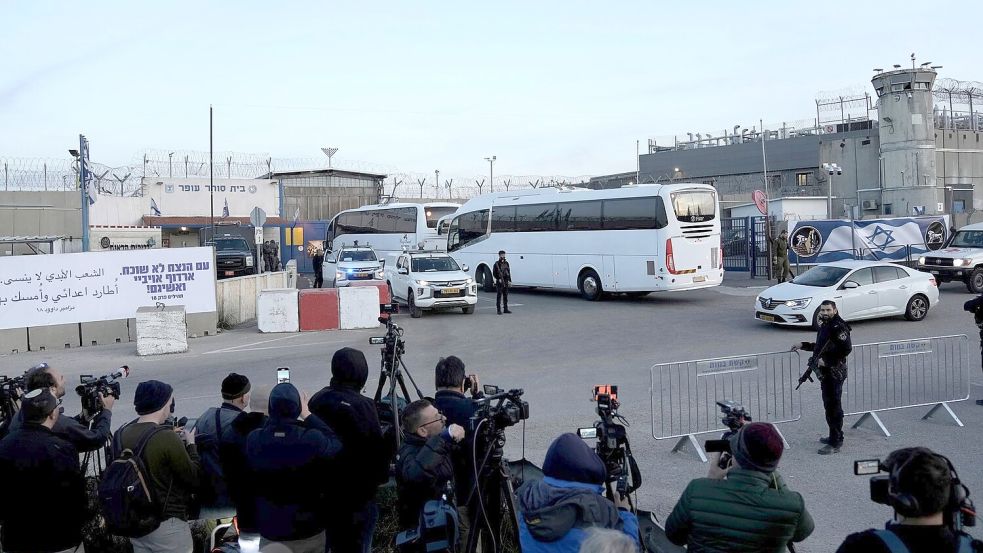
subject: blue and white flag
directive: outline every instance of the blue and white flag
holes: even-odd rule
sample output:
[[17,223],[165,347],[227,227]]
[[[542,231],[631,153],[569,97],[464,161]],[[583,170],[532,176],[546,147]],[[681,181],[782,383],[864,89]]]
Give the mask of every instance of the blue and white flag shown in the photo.
[[153,198],[151,198],[151,203],[150,208],[154,216],[161,216],[161,212],[158,206]]
[[226,196],[223,209],[223,213],[222,217],[225,218],[229,217],[230,215],[229,207],[228,202]]
[[846,259],[861,258],[871,260],[904,260],[912,256],[939,249],[944,245],[948,237],[948,215],[921,217],[902,217],[886,219],[858,220],[854,221],[844,220],[798,221],[789,223],[789,260],[793,263],[823,263]]

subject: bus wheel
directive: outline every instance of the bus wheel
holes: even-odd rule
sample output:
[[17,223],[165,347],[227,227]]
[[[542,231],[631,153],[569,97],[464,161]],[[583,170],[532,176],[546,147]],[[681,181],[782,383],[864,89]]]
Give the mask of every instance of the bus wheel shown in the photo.
[[414,318],[420,318],[422,315],[422,310],[416,306],[415,301],[414,292],[409,289],[408,294],[407,301],[411,317]]
[[495,292],[494,279],[491,271],[485,266],[481,266],[477,269],[476,279],[482,286],[482,290],[487,293]]
[[596,301],[602,298],[603,291],[601,281],[596,272],[592,270],[588,270],[581,274],[579,281],[579,289],[584,299],[591,301]]

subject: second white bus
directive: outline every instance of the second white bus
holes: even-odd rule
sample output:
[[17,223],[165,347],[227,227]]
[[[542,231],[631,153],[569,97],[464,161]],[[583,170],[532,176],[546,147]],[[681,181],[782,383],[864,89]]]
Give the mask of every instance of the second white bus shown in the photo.
[[642,296],[654,291],[687,290],[721,285],[723,276],[719,204],[716,190],[708,184],[633,185],[607,190],[566,189],[541,189],[483,195],[467,202],[457,211],[448,228],[447,250],[458,262],[474,268],[476,281],[487,291],[493,291],[492,268],[500,250],[506,250],[514,285],[521,286],[577,290],[588,300],[599,300],[605,292]]
[[455,212],[461,205],[447,202],[433,202],[424,204],[416,203],[396,203],[364,206],[340,212],[329,223],[326,231],[325,246],[329,251],[335,247],[352,246],[356,240],[360,245],[371,246],[384,260],[386,253],[400,253],[404,245],[415,249],[419,243],[437,236],[437,222],[441,217]]

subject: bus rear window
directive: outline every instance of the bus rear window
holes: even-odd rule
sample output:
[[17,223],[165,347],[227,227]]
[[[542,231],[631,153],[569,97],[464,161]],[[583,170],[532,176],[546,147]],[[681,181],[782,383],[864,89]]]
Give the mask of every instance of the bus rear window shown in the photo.
[[671,194],[671,201],[676,218],[681,222],[692,223],[710,221],[714,219],[716,202],[715,197],[715,192],[707,190],[697,190],[693,191],[688,191],[676,192]]

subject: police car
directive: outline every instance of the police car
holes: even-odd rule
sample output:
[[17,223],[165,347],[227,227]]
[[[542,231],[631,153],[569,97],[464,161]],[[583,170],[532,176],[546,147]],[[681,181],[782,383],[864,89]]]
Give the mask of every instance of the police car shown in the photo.
[[356,244],[351,246],[343,246],[339,249],[328,254],[325,260],[328,264],[325,268],[324,275],[326,281],[335,287],[345,287],[356,281],[371,281],[382,282],[384,277],[383,272],[383,263],[370,246],[360,246]]

